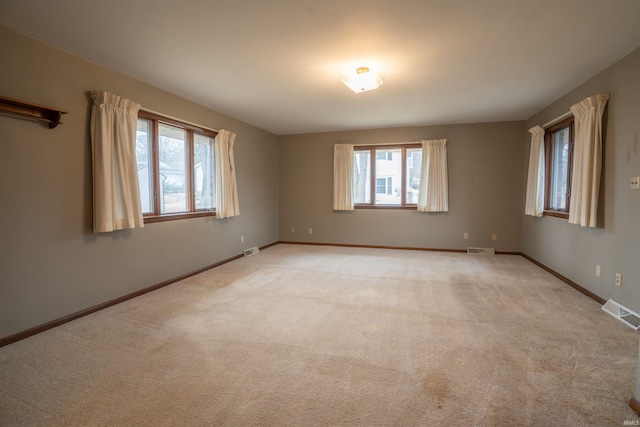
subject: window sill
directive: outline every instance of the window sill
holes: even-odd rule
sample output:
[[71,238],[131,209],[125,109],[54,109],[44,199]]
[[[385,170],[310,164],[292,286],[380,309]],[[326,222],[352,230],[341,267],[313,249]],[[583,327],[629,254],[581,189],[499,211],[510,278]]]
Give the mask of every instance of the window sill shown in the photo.
[[180,213],[174,214],[156,215],[152,215],[144,216],[143,220],[145,224],[159,222],[187,219],[191,218],[204,217],[215,216],[215,210],[209,210],[207,211],[203,211]]
[[403,210],[417,210],[417,205],[403,205],[405,206],[399,205],[354,205],[354,209],[380,209]]
[[544,212],[543,210],[543,215],[546,216],[556,217],[566,219],[570,218],[569,217],[569,213],[565,212],[551,211],[545,210]]

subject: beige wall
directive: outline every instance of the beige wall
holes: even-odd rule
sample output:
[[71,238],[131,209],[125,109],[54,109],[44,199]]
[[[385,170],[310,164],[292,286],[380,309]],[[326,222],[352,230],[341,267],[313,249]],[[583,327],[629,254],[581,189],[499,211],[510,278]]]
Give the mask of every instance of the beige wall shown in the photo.
[[[50,130],[38,123],[0,115],[0,338],[10,335],[242,253],[243,248],[268,244],[278,240],[278,152],[276,136],[133,79],[0,27],[0,95],[61,108],[69,111],[58,128]],[[237,133],[235,151],[241,216],[231,219],[200,218],[151,224],[142,229],[97,235],[91,232],[92,202],[91,156],[89,134],[89,100],[87,92],[91,90],[106,90],[137,101],[147,108],[213,128],[225,128]],[[245,244],[240,244],[240,235],[245,235]]]
[[[280,240],[289,241],[453,249],[464,249],[468,246],[492,247],[500,251],[520,251],[520,243],[523,167],[522,122],[396,128],[283,136],[279,137],[280,163]],[[368,144],[390,142],[414,142],[436,138],[448,138],[449,196],[450,211],[446,213],[422,213],[406,210],[358,210],[348,213],[332,211],[332,192],[333,146],[337,143]],[[498,241],[491,241],[491,233],[498,233]],[[463,240],[463,232],[469,232],[470,240]],[[306,234],[308,227],[313,229],[313,235]],[[295,233],[290,232],[291,227],[297,228]]]

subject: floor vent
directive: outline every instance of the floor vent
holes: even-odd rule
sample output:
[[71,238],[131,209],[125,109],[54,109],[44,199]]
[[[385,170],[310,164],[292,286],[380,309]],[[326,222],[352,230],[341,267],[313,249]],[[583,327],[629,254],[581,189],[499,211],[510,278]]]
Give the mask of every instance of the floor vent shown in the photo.
[[495,252],[494,248],[486,248],[468,247],[467,249],[467,253],[470,254],[486,254],[491,255],[495,254]]
[[619,303],[611,299],[609,299],[602,307],[603,310],[635,330],[638,330],[640,327],[640,315],[625,307]]
[[254,247],[244,250],[244,256],[250,256],[259,253],[259,248],[257,247]]

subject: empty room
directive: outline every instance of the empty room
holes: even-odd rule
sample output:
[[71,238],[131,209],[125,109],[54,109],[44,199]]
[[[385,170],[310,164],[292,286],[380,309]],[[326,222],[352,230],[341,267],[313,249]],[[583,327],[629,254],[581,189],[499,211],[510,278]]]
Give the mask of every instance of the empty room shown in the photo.
[[640,384],[638,373],[640,285],[640,2],[636,0],[242,0],[178,1],[0,0],[0,426],[451,426],[640,426]]

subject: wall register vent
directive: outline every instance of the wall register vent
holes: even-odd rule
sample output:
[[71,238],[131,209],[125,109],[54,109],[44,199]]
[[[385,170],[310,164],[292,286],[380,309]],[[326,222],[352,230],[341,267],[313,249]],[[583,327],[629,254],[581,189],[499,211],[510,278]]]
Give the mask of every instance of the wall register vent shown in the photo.
[[467,253],[470,254],[478,254],[493,255],[496,253],[495,252],[494,248],[486,248],[468,247],[467,249]]
[[259,248],[257,247],[254,247],[244,250],[244,255],[245,257],[257,254],[258,252],[259,254]]
[[619,303],[611,299],[609,299],[602,307],[603,310],[635,330],[638,330],[640,327],[640,315],[625,307]]

